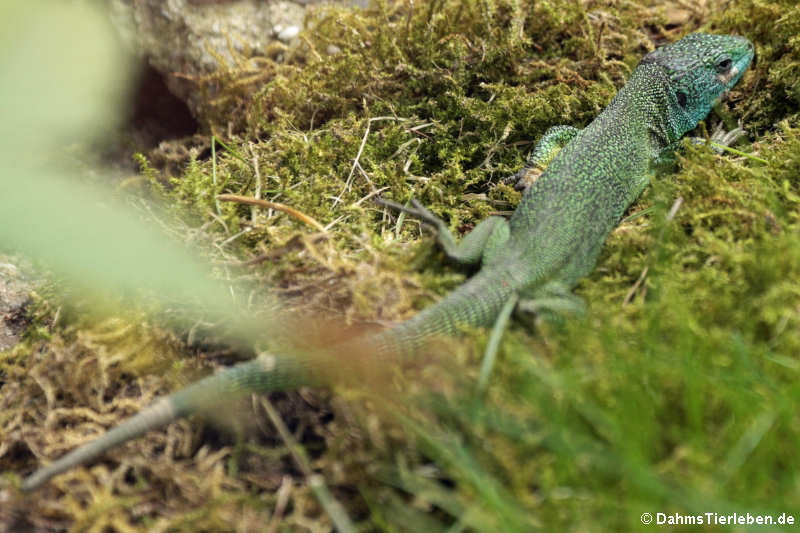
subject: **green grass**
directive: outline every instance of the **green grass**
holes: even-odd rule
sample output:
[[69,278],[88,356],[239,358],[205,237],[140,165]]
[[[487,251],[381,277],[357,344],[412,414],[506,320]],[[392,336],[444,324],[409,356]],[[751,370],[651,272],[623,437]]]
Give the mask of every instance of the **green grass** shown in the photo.
[[[759,159],[686,144],[674,172],[660,174],[609,239],[595,271],[576,291],[588,301],[587,315],[539,326],[516,320],[504,336],[485,393],[476,390],[486,331],[446,345],[406,373],[361,391],[345,387],[332,403],[334,422],[322,420],[330,407],[313,394],[277,396],[278,408],[333,496],[364,531],[621,531],[661,529],[640,523],[642,513],[792,513],[800,496],[800,425],[797,415],[800,326],[800,9],[793,1],[732,0],[719,10],[697,8],[685,26],[669,26],[675,11],[650,9],[648,3],[498,0],[379,3],[360,14],[334,7],[313,11],[305,41],[265,84],[243,92],[236,69],[215,75],[221,94],[202,119],[205,128],[222,139],[214,158],[194,157],[181,175],[168,180],[142,156],[141,192],[168,205],[160,215],[178,236],[191,234],[222,277],[283,296],[288,308],[343,317],[349,323],[401,320],[457,286],[464,277],[442,263],[427,234],[409,217],[401,224],[366,197],[377,192],[401,202],[415,196],[462,233],[491,212],[512,210],[520,195],[497,181],[520,167],[531,144],[552,124],[586,125],[608,102],[655,39],[672,41],[691,29],[746,35],[756,44],[757,60],[726,104],[727,115],[742,119],[750,138],[735,148]],[[207,530],[264,527],[286,496],[280,522],[286,530],[323,529],[331,524],[288,448],[267,424],[240,449],[233,438],[196,434],[197,424],[180,424],[119,450],[95,467],[66,475],[30,503],[29,515],[85,528]],[[157,326],[159,314],[141,312],[114,319],[85,318],[69,303],[58,327],[46,327],[63,297],[48,295],[36,309],[39,331],[2,360],[5,434],[24,429],[53,456],[95,426],[80,409],[88,405],[112,422],[188,378],[175,377],[208,365],[207,359],[175,356],[180,344]],[[286,204],[329,227],[324,234],[286,214],[252,210],[250,206],[214,201],[217,194],[253,195],[258,186],[263,198]],[[20,451],[0,457],[2,470],[19,471],[33,462]],[[32,427],[48,414],[60,423],[34,435]],[[50,404],[42,401],[42,381],[59,391]],[[231,265],[263,254],[270,256],[248,267]],[[220,136],[232,119],[234,138]]]

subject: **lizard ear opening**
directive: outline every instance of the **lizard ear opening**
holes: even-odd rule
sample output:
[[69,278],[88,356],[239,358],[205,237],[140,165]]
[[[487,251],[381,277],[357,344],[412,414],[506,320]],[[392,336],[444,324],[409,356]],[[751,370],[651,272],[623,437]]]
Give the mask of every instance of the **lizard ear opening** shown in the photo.
[[685,110],[688,102],[688,95],[684,92],[679,90],[676,94],[677,100],[680,107]]

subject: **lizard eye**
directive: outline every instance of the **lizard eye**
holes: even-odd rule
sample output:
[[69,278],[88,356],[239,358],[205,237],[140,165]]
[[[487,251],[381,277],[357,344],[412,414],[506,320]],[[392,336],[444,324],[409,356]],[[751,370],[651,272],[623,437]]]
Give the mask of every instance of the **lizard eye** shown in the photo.
[[727,58],[717,63],[715,67],[717,72],[721,74],[729,71],[732,65],[731,59]]
[[688,97],[686,93],[682,91],[678,91],[676,94],[678,104],[682,109],[686,109],[686,108],[688,101]]

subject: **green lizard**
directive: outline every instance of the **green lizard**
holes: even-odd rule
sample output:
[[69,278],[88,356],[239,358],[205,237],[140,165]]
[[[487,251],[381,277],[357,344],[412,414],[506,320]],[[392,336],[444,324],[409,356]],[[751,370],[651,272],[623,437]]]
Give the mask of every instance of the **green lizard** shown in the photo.
[[[360,341],[376,354],[412,353],[433,335],[454,335],[462,326],[491,326],[509,300],[516,299],[529,308],[574,306],[577,298],[570,292],[580,278],[591,272],[605,239],[626,210],[648,184],[654,165],[670,157],[681,137],[706,117],[715,103],[736,84],[753,58],[753,45],[743,37],[693,34],[647,54],[607,108],[583,130],[563,125],[549,129],[532,152],[525,167],[516,176],[524,180],[538,169],[544,171],[527,189],[510,220],[495,216],[481,222],[457,245],[444,223],[415,201],[410,209],[389,203],[416,216],[437,230],[439,241],[447,256],[461,264],[481,264],[479,272],[439,302],[406,321]],[[304,359],[263,355],[200,381],[159,401],[110,431],[31,475],[22,484],[24,490],[35,489],[57,474],[92,460],[114,446],[182,417],[208,408],[231,396],[291,388],[306,383],[316,383],[322,371]]]

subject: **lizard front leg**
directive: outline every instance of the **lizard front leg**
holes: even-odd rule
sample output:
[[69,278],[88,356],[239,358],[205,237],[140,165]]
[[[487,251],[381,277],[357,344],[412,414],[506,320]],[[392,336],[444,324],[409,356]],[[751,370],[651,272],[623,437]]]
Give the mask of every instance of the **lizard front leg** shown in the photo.
[[506,183],[514,183],[515,188],[519,190],[527,189],[538,177],[563,147],[573,139],[581,130],[572,126],[562,125],[549,128],[538,142],[529,155],[526,164],[516,173],[503,180]]
[[[693,144],[698,145],[704,145],[708,142],[712,143],[710,148],[718,154],[724,154],[724,149],[719,147],[731,147],[741,138],[747,135],[746,131],[740,126],[728,131],[724,130],[724,126],[721,122],[715,129],[709,139],[701,137],[689,137],[689,141]],[[669,145],[663,149],[655,153],[652,160],[653,168],[671,170],[676,163],[676,154],[681,150],[681,141],[679,140]]]

